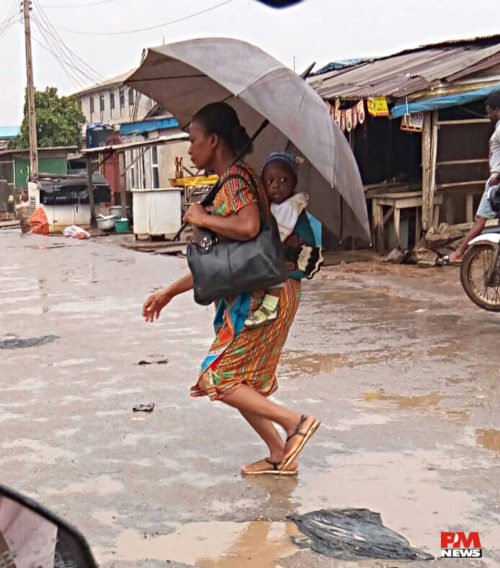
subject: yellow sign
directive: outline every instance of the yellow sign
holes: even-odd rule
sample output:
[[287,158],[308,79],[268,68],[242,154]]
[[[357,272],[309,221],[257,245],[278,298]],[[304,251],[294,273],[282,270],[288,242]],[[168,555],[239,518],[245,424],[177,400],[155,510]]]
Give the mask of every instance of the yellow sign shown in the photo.
[[386,98],[381,96],[376,97],[371,97],[367,99],[367,106],[368,112],[371,116],[376,117],[389,117],[389,112],[387,104]]

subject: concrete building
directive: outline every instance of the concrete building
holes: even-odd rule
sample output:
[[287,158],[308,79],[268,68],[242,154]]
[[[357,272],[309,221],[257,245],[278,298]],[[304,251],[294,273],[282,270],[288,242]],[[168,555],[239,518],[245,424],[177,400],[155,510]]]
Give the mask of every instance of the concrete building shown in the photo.
[[119,124],[132,120],[141,120],[154,106],[153,101],[124,84],[125,79],[132,73],[130,71],[73,94],[78,100],[87,121],[86,125],[98,122],[113,125]]

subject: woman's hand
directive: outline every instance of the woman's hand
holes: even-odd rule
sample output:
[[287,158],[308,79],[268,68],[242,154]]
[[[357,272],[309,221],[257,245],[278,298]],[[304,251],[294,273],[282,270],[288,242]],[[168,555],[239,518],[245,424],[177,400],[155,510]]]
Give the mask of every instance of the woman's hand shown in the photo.
[[142,314],[146,322],[154,322],[155,319],[158,319],[161,311],[171,300],[172,296],[169,292],[168,287],[151,295],[146,301],[143,306]]
[[183,218],[183,221],[199,227],[203,227],[205,221],[210,215],[201,204],[197,203],[192,203],[189,207]]

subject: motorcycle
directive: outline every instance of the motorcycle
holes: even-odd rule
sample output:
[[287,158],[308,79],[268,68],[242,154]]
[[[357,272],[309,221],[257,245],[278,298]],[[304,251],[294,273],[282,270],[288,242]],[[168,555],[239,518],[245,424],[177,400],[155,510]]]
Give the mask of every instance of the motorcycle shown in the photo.
[[99,568],[88,545],[82,534],[76,529],[37,502],[6,487],[0,485],[0,568]]
[[480,235],[471,240],[461,263],[460,272],[462,287],[470,299],[481,308],[489,311],[500,312],[500,226],[495,226],[487,229]]

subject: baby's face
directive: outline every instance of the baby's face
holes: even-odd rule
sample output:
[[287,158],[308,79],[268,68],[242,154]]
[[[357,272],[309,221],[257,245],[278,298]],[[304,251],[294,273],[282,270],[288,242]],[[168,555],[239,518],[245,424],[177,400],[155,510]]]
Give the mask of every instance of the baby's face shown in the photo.
[[262,176],[264,187],[271,202],[279,204],[283,202],[291,196],[296,183],[294,175],[288,166],[284,163],[277,161],[276,162],[272,162],[265,167]]

